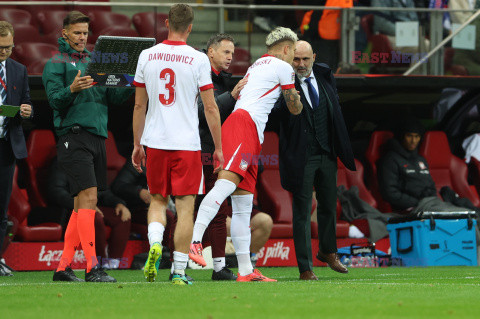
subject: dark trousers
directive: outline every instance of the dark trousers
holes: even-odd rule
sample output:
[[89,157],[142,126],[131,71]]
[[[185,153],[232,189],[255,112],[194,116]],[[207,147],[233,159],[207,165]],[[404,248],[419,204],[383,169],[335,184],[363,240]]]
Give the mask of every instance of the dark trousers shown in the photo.
[[7,223],[8,219],[7,216],[7,212],[11,194],[12,192],[12,185],[15,167],[15,157],[12,150],[10,142],[4,138],[0,138],[0,258],[1,256],[2,250],[5,234],[6,236]]
[[322,155],[315,155],[308,158],[305,168],[302,188],[299,192],[293,193],[293,233],[295,249],[298,267],[300,272],[311,270],[313,266],[311,240],[311,220],[312,198],[313,188],[316,192],[317,206],[318,234],[319,234],[319,249],[324,253],[333,253],[337,251],[336,242],[336,190],[337,168],[336,158],[328,154]]

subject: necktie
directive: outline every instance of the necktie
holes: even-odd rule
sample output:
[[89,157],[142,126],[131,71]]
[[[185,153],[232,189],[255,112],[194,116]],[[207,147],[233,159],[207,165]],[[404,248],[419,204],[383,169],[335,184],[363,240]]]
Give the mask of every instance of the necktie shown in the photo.
[[[1,104],[6,104],[7,93],[6,88],[6,80],[4,68],[3,64],[0,63],[0,77],[2,81],[0,88]],[[4,138],[6,131],[5,125],[5,121],[6,117],[0,116],[0,138]]]
[[[0,77],[2,81],[1,85],[0,86],[0,95],[2,99],[2,103],[5,104],[6,102],[7,93],[6,88],[6,81],[5,72],[3,64],[0,64]],[[5,84],[5,88],[4,86]]]
[[305,83],[307,83],[308,90],[311,104],[313,109],[316,109],[319,105],[319,96],[311,82],[311,77],[305,79]]

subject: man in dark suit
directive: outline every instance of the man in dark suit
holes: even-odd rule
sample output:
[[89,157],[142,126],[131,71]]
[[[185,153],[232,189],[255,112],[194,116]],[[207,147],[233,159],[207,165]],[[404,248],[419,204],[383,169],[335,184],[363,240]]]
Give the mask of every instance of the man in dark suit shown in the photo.
[[302,105],[306,105],[298,116],[290,115],[283,102],[277,114],[280,118],[279,142],[281,186],[293,194],[293,232],[296,255],[301,280],[319,280],[312,271],[311,222],[312,195],[313,187],[316,191],[319,246],[318,259],[327,263],[333,270],[343,273],[348,273],[347,268],[341,264],[337,257],[336,234],[336,203],[337,155],[349,170],[355,170],[353,153],[340,107],[334,78],[331,70],[326,64],[314,64],[315,58],[311,45],[305,41],[297,41],[293,66],[296,74],[295,87],[300,93]]
[[[29,118],[32,114],[32,110],[28,82],[27,71],[25,66],[9,59],[14,46],[13,38],[14,32],[12,25],[4,21],[0,21],[0,105],[9,105],[20,106],[20,111],[15,117],[11,117],[0,116],[0,255],[6,233],[7,223],[7,210],[12,190],[12,185],[16,159],[21,159],[27,157],[27,152],[21,122],[23,118]],[[10,271],[4,265],[0,263],[0,276],[11,276]]]

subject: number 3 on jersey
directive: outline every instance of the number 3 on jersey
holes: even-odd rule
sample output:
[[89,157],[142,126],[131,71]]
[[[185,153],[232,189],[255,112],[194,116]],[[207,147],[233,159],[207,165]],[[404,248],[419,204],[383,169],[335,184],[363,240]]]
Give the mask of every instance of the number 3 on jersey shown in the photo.
[[164,94],[159,94],[159,101],[165,106],[170,106],[174,103],[175,99],[175,74],[173,70],[169,68],[166,68],[161,71],[160,75],[160,79],[164,84],[165,82],[165,90],[168,91],[168,95]]

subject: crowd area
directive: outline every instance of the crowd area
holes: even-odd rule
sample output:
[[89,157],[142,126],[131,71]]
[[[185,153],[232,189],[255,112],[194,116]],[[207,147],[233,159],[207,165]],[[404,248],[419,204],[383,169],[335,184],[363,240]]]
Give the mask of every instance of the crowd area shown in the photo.
[[[35,114],[28,83],[28,68],[15,60],[17,26],[9,21],[0,21],[0,216],[0,258],[12,238],[5,236],[19,226],[16,199],[11,199],[12,192],[18,191],[16,165],[26,160],[31,176],[26,178],[28,198],[44,209],[33,210],[20,221],[33,225],[55,222],[61,225],[64,248],[62,258],[53,276],[53,281],[81,281],[70,268],[75,251],[81,248],[87,260],[85,282],[116,282],[104,270],[118,268],[134,223],[136,233],[150,245],[144,268],[146,281],[155,281],[162,254],[170,253],[172,284],[191,285],[194,280],[185,273],[189,259],[201,266],[206,266],[202,248],[211,245],[213,260],[212,280],[277,281],[263,275],[255,266],[256,255],[268,240],[276,221],[276,212],[262,210],[256,186],[264,167],[275,168],[279,183],[291,196],[291,225],[300,280],[319,280],[313,271],[312,243],[312,197],[315,204],[316,230],[319,242],[317,258],[339,273],[349,273],[337,256],[337,218],[347,221],[349,237],[367,237],[373,242],[388,236],[387,228],[388,218],[428,211],[477,211],[480,201],[466,179],[466,164],[449,160],[444,163],[432,154],[430,145],[446,139],[443,134],[427,134],[418,119],[409,117],[399,120],[392,132],[383,132],[372,152],[369,191],[363,183],[363,165],[355,159],[340,105],[334,73],[359,72],[351,66],[338,63],[339,36],[337,14],[333,22],[323,18],[326,13],[304,12],[300,27],[286,16],[272,15],[267,10],[255,16],[254,23],[266,31],[266,53],[249,66],[244,77],[233,85],[228,71],[235,58],[235,39],[229,34],[213,34],[202,51],[187,45],[194,24],[193,8],[184,4],[172,5],[165,21],[166,37],[140,54],[132,87],[117,88],[98,86],[85,71],[90,58],[88,47],[93,24],[104,34],[95,18],[78,11],[67,12],[55,33],[60,60],[51,57],[42,63],[42,81],[53,115],[56,138],[50,137],[57,145],[40,156],[31,153],[30,144],[25,143],[22,121],[31,119]],[[133,152],[114,175],[109,174],[111,158],[116,155],[106,148],[108,111],[112,106],[124,103],[133,96]],[[417,21],[423,18],[413,13],[386,12],[374,15],[373,31],[386,35],[394,48],[395,21]],[[262,162],[262,147],[269,143],[264,132],[268,120],[278,137],[278,162]],[[408,7],[448,7],[448,1],[414,2],[410,0],[372,1],[371,6]],[[357,184],[347,189],[337,186],[340,169],[360,173]],[[227,266],[225,252],[227,238],[231,238],[239,271],[235,275]],[[0,264],[0,276],[14,275],[3,259]],[[435,171],[440,167],[452,175],[446,184]],[[304,4],[299,1],[261,1],[257,4]],[[371,191],[379,203],[369,202],[365,195]],[[470,141],[468,153],[475,157],[474,141]],[[465,8],[474,8],[479,2],[466,1]],[[475,60],[468,72],[475,75]],[[461,61],[467,61],[471,52],[466,52]],[[163,58],[167,55],[180,57],[176,60]],[[353,1],[342,1],[347,8]]]

